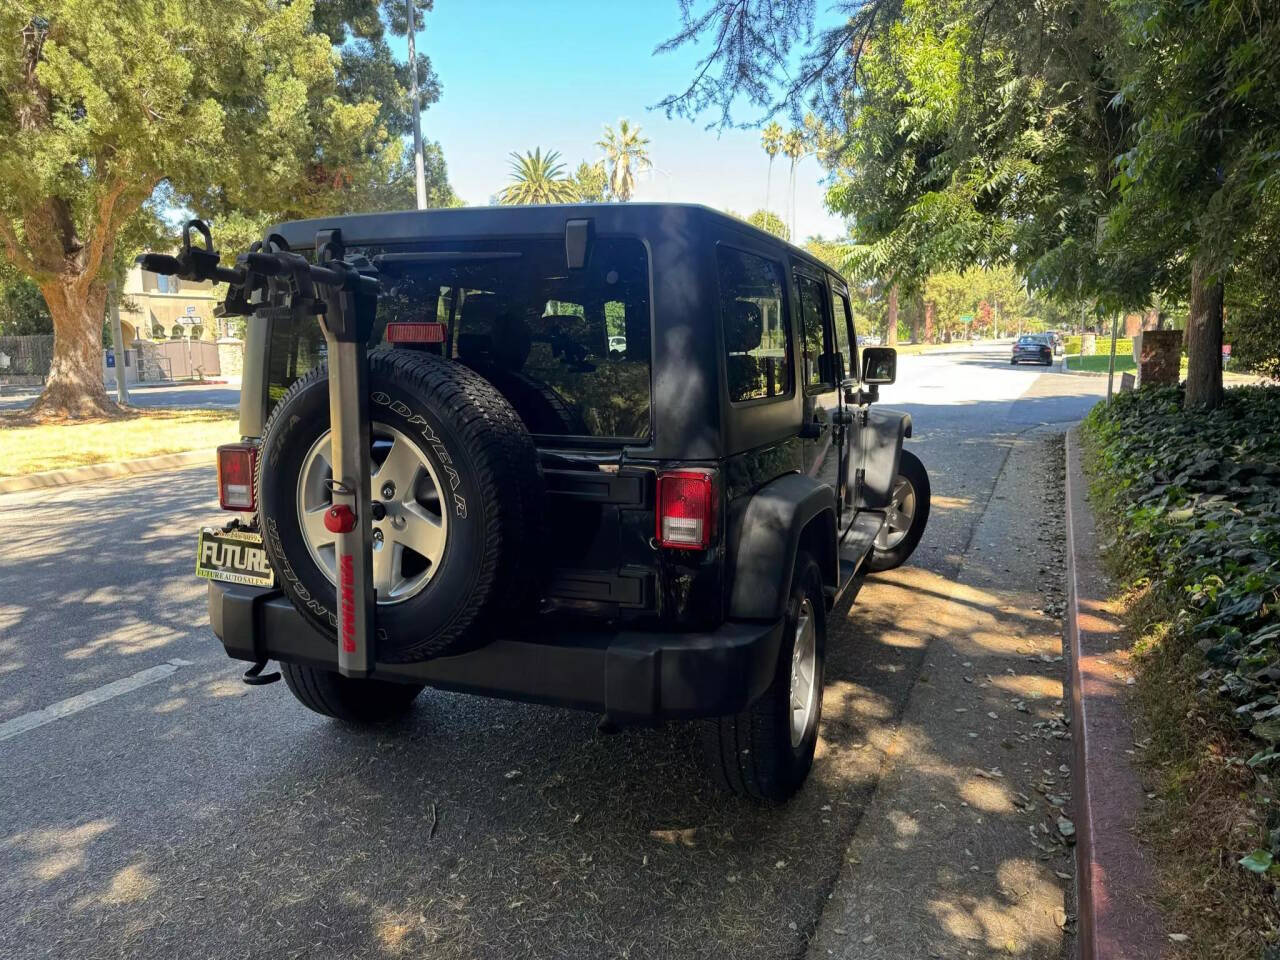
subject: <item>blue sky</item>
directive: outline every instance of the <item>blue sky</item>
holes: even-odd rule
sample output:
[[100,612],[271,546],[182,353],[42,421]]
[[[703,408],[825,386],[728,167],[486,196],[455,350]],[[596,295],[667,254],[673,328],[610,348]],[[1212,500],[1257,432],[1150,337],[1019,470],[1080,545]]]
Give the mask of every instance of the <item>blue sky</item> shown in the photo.
[[[654,47],[674,33],[679,23],[678,0],[642,0],[630,3],[553,0],[437,0],[418,36],[419,50],[430,56],[443,88],[442,98],[423,113],[424,136],[442,144],[453,186],[468,204],[484,204],[508,182],[509,153],[537,148],[558,150],[571,171],[581,159],[597,160],[603,126],[624,117],[642,125],[656,170],[643,176],[637,186],[637,200],[698,202],[746,215],[764,206],[768,163],[757,130],[707,131],[711,115],[699,121],[666,118],[662,111],[648,109],[668,94],[683,89],[693,74],[698,51],[687,48],[673,54],[653,55]],[[820,165],[810,156],[797,166],[796,217],[798,237],[843,235],[842,222],[825,211]],[[784,211],[788,161],[780,155],[774,163],[770,207],[780,214]],[[741,120],[756,118],[744,105]]]

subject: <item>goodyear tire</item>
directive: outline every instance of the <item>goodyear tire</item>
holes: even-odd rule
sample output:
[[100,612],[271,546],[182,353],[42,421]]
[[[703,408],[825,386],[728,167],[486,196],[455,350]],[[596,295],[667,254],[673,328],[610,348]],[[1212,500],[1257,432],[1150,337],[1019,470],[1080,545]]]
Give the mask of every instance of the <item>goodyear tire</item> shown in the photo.
[[[533,550],[538,544],[542,512],[542,480],[534,445],[518,415],[492,385],[463,365],[413,351],[385,350],[369,354],[372,495],[375,500],[360,515],[375,528],[376,656],[380,662],[416,662],[482,646],[509,616],[521,614],[538,597]],[[257,480],[260,522],[266,550],[282,588],[297,609],[331,641],[336,637],[334,557],[321,521],[328,502],[328,372],[322,367],[295,383],[276,406],[265,428]]]

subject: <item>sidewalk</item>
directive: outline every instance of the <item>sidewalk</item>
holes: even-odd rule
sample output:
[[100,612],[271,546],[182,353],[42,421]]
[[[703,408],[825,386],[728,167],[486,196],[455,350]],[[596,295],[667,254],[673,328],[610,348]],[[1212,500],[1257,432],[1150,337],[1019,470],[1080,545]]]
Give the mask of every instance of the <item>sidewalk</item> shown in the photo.
[[868,631],[885,630],[885,642],[928,644],[928,653],[900,724],[871,743],[882,752],[882,779],[846,852],[846,868],[832,891],[809,947],[809,956],[888,960],[984,957],[1058,958],[1072,954],[1075,921],[1070,756],[1062,630],[1064,545],[1062,513],[1045,505],[1063,503],[1061,435],[1038,432],[1024,434],[1013,448],[952,582],[911,568],[875,576],[874,582],[898,586],[892,609],[854,607],[854,625]]

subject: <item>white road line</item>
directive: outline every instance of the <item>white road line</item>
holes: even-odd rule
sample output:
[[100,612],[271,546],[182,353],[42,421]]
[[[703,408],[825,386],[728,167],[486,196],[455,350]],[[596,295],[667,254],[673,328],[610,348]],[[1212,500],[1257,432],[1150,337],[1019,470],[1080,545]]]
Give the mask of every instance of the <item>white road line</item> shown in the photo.
[[56,702],[42,709],[24,714],[0,723],[0,741],[6,740],[64,717],[69,716],[170,676],[181,667],[190,665],[194,662],[176,658],[166,662],[67,699]]

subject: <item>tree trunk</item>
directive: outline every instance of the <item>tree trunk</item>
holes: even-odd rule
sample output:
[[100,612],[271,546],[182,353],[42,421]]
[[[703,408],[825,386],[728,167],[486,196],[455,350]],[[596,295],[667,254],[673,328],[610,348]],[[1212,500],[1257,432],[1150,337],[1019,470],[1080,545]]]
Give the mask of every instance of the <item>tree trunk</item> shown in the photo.
[[933,343],[935,340],[935,323],[936,303],[928,300],[925,304],[924,329],[923,335],[925,343]]
[[1219,406],[1223,398],[1222,365],[1224,287],[1220,279],[1209,282],[1209,272],[1200,256],[1192,261],[1190,300],[1190,314],[1186,328],[1184,341],[1188,358],[1185,405],[1188,410],[1210,410]]
[[79,284],[80,277],[62,275],[39,285],[49,308],[54,328],[54,351],[49,375],[41,395],[28,411],[33,418],[44,420],[69,418],[116,417],[121,414],[120,408],[108,399],[104,386],[101,335],[108,290],[104,282],[95,281],[82,288]]
[[914,302],[914,308],[911,313],[910,322],[911,339],[914,344],[918,344],[922,342],[921,326],[923,318],[924,308],[923,299],[917,295]]
[[897,284],[892,284],[888,290],[886,329],[885,344],[892,347],[896,347],[898,340],[899,292]]

